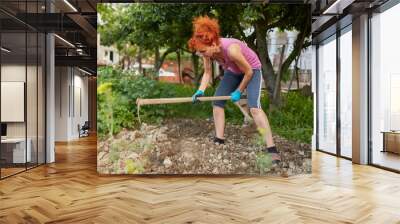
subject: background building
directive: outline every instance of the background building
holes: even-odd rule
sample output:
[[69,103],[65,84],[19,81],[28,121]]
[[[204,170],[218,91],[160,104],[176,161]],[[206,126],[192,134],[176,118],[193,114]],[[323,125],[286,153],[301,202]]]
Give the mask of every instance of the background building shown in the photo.
[[120,58],[118,50],[115,47],[111,46],[105,46],[101,45],[100,40],[100,34],[97,34],[97,65],[99,66],[103,66],[118,65],[120,62]]

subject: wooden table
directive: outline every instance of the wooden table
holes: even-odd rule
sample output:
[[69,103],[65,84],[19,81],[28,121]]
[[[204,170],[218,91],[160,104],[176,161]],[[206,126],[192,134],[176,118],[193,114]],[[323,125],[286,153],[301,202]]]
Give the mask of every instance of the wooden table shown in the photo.
[[382,152],[390,152],[398,154],[400,154],[400,131],[384,131],[380,133],[383,133],[383,148]]

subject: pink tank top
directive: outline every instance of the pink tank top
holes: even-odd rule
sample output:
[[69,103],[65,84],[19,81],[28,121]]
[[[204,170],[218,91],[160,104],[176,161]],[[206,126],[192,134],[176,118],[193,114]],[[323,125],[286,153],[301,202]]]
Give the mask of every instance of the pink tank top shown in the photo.
[[234,43],[238,44],[240,46],[242,53],[247,61],[253,69],[261,69],[261,63],[257,55],[252,49],[248,47],[246,43],[234,38],[221,38],[220,41],[222,48],[223,53],[225,62],[222,66],[223,66],[224,70],[228,70],[234,73],[241,74],[243,73],[235,63],[228,57],[227,52],[229,46]]

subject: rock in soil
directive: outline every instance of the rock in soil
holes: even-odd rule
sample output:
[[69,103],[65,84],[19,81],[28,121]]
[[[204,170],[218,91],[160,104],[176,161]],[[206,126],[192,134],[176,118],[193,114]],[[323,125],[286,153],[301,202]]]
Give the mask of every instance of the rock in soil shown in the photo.
[[272,175],[289,176],[299,174],[306,174],[311,172],[311,147],[307,144],[289,141],[277,135],[273,136],[276,145],[280,153],[282,161],[276,165],[272,164],[270,155],[261,151],[265,147],[254,126],[246,126],[227,124],[225,131],[226,140],[224,145],[215,144],[212,140],[214,133],[214,125],[212,121],[205,120],[174,119],[168,120],[159,126],[143,124],[139,130],[123,130],[113,137],[99,142],[98,153],[98,172],[109,174],[119,174],[123,173],[132,174],[237,174],[260,175]]

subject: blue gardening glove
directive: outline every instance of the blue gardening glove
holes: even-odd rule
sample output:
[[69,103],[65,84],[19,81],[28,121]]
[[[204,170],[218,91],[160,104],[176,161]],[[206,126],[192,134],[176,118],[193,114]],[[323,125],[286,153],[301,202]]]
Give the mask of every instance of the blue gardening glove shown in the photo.
[[232,103],[233,101],[234,103],[239,101],[241,97],[241,93],[240,90],[236,89],[238,90],[236,90],[233,92],[232,92],[230,96],[231,96]]
[[197,90],[193,96],[192,97],[192,102],[194,103],[198,102],[197,96],[198,97],[204,96],[204,91],[200,90]]

